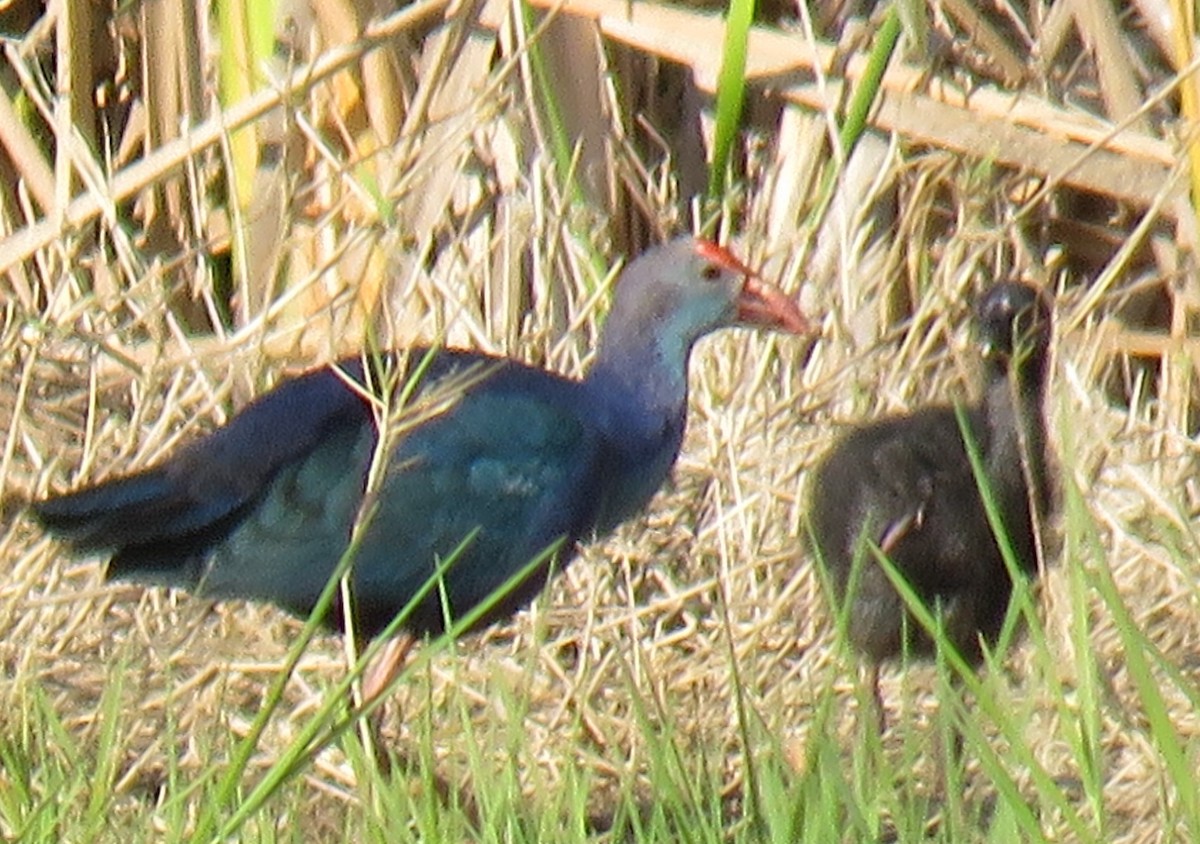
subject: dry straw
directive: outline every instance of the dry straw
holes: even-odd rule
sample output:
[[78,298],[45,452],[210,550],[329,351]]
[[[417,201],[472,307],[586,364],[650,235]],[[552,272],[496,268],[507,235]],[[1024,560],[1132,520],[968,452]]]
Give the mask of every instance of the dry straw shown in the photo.
[[[1048,101],[1012,121],[999,91],[964,101],[892,73],[879,117],[901,140],[872,137],[847,164],[823,219],[815,220],[830,114],[848,64],[815,60],[816,82],[760,73],[787,101],[820,105],[824,116],[787,104],[767,131],[749,132],[736,208],[740,249],[825,318],[819,343],[730,333],[704,342],[693,359],[689,432],[673,481],[642,516],[592,546],[527,613],[447,649],[425,651],[386,708],[383,735],[405,764],[382,774],[349,736],[321,749],[235,837],[379,840],[578,840],[617,824],[616,839],[857,840],[923,830],[955,842],[1034,830],[1048,840],[1173,841],[1195,836],[1198,817],[1164,746],[1171,739],[1194,772],[1200,760],[1200,593],[1186,318],[1171,319],[1156,361],[1120,357],[1139,336],[1109,320],[1119,304],[1137,309],[1149,249],[1184,275],[1193,258],[1162,232],[1192,230],[1164,174],[1175,147],[1149,133],[1146,108],[1075,120],[1070,152],[1039,163],[1089,162],[1070,177],[969,146],[997,118],[1020,137],[1060,137],[1069,108]],[[453,9],[426,2],[372,25],[362,39],[340,37],[330,21],[300,21],[291,55],[251,105],[226,109],[165,143],[132,121],[113,151],[152,147],[136,161],[107,161],[59,135],[64,157],[27,168],[75,184],[81,198],[50,213],[53,198],[16,191],[6,208],[0,484],[8,502],[147,465],[212,427],[290,370],[331,358],[373,334],[381,344],[443,337],[577,373],[592,345],[604,298],[602,270],[655,233],[689,223],[678,197],[697,125],[670,126],[671,110],[633,118],[620,107],[645,58],[610,44],[590,94],[599,129],[573,152],[574,193],[551,156],[525,44],[568,31],[524,26],[505,3]],[[967,759],[960,792],[947,799],[936,790],[937,744],[947,720],[935,667],[884,674],[891,730],[880,745],[858,723],[864,699],[852,656],[836,642],[802,537],[809,469],[847,424],[970,393],[975,364],[965,328],[972,297],[990,278],[1022,274],[1060,292],[1049,419],[1065,496],[1049,572],[1037,598],[1047,646],[1020,645],[986,676],[984,687],[1006,719],[965,711]],[[71,561],[7,503],[0,543],[0,832],[73,840],[188,838],[285,659],[299,623],[266,606],[206,603],[176,592],[104,584],[96,561]],[[303,656],[244,773],[245,792],[265,780],[347,669],[338,639],[322,636]],[[711,59],[711,19],[636,2],[628,18],[596,0],[587,7],[601,25],[570,28],[572,62],[600,62],[598,31],[643,49],[672,20],[701,39],[685,60]],[[1089,228],[1028,203],[1031,176],[1051,175],[1077,187],[1101,155],[1130,203]],[[228,210],[219,183],[230,128],[247,123],[279,156],[260,161],[255,204]],[[1145,249],[1114,250],[1090,268],[1114,283],[1091,297],[1073,249],[1101,229],[1117,241],[1157,196],[1165,216],[1145,217]],[[53,88],[32,59],[36,39],[63,33],[48,23],[6,54],[54,114]],[[1039,73],[1005,23],[979,13],[976,23],[1008,45],[999,67]],[[923,138],[887,122],[896,98],[940,110]],[[1098,85],[1120,99],[1118,53],[1097,43]],[[815,35],[756,33],[767,43],[814,44]],[[362,64],[367,49],[382,44],[385,69]],[[681,79],[665,65],[650,92]],[[378,107],[389,96],[402,105],[398,122]],[[1034,232],[1067,234],[1045,251]],[[973,10],[962,2],[945,7],[955,21]],[[974,132],[953,131],[951,107]]]

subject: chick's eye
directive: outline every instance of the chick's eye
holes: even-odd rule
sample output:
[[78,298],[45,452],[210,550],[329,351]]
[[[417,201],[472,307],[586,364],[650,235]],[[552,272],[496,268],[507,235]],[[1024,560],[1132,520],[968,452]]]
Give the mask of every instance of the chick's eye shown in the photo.
[[701,271],[701,277],[708,281],[715,281],[722,277],[722,271],[720,267],[713,263],[706,263]]

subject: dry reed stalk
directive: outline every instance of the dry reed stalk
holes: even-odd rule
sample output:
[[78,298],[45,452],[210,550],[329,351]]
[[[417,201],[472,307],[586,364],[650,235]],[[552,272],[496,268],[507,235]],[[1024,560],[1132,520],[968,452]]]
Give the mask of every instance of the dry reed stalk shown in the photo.
[[[745,243],[828,318],[824,337],[811,349],[777,338],[730,336],[706,341],[693,364],[691,424],[674,482],[641,518],[585,552],[533,609],[429,661],[401,687],[386,730],[398,747],[411,748],[427,722],[437,770],[449,783],[470,790],[478,770],[461,737],[469,726],[486,773],[516,770],[533,807],[575,770],[586,770],[596,784],[590,800],[600,815],[624,793],[650,793],[649,731],[671,727],[681,745],[716,759],[728,794],[741,790],[745,759],[770,750],[744,746],[738,724],[733,665],[747,706],[801,768],[821,695],[835,696],[833,730],[850,756],[858,703],[851,662],[835,647],[817,580],[802,541],[807,472],[841,430],[859,419],[963,394],[973,365],[963,330],[971,294],[994,276],[1045,269],[1023,261],[1022,233],[1002,215],[1015,211],[1006,182],[983,179],[952,156],[897,154],[883,159],[878,182],[843,197],[846,228],[825,280],[805,283],[805,244],[797,226],[815,200],[805,167],[765,139],[748,164]],[[113,829],[142,829],[173,766],[185,776],[201,770],[247,727],[298,628],[277,610],[233,602],[216,606],[164,590],[102,585],[95,562],[69,562],[23,518],[6,508],[0,550],[8,574],[0,588],[0,724],[7,730],[31,687],[42,691],[83,746],[100,731],[100,702],[122,666],[122,758],[112,815]],[[290,339],[269,322],[278,301],[225,337],[195,338],[178,327],[153,285],[118,268],[112,296],[86,296],[47,261],[35,287],[56,294],[41,313],[5,311],[0,350],[13,365],[0,372],[0,428],[5,434],[1,492],[27,495],[146,464],[215,423],[281,373],[266,347]],[[1110,569],[1136,623],[1186,678],[1199,682],[1200,606],[1193,442],[1168,414],[1114,408],[1100,385],[1113,338],[1096,323],[1120,290],[1109,297],[1066,289],[1058,306],[1068,328],[1058,340],[1052,421],[1063,471],[1087,491],[1086,509],[1101,527],[1099,556],[1085,550],[1048,573],[1043,609],[1057,666],[1049,675],[1026,644],[1016,650],[990,688],[1021,717],[1041,765],[1065,782],[1081,776],[1056,684],[1072,687],[1077,660],[1068,579]],[[414,306],[410,323],[453,325],[454,338],[576,371],[594,333],[600,296],[545,159],[514,154],[532,105],[512,54],[473,100],[451,86],[440,146],[417,158],[410,182],[451,172],[460,214],[438,221],[439,251],[416,255],[382,301],[395,312]],[[1088,649],[1103,675],[1102,765],[1110,841],[1168,840],[1162,801],[1163,761],[1154,748],[1108,607],[1091,591],[1085,604]],[[283,99],[284,88],[201,126],[122,171],[97,194],[78,199],[70,219],[89,219],[171,174],[229,127],[258,120]],[[254,762],[255,774],[276,760],[345,669],[336,640],[326,637],[305,656]],[[360,806],[356,770],[339,748],[328,748],[305,774],[299,806],[316,840],[336,840]],[[893,757],[929,732],[933,677],[888,673],[884,688],[904,726],[886,739]],[[327,75],[359,62],[371,39],[438,18],[443,6],[430,2],[370,29],[366,42],[332,50],[309,69]],[[677,218],[669,176],[616,159],[607,164],[642,178],[640,202],[665,222]],[[2,259],[9,267],[38,252],[59,230],[36,222],[14,234]],[[880,197],[893,207],[882,259],[857,248]],[[1113,160],[1160,175],[1165,146],[1139,141],[1118,149]],[[1185,739],[1200,734],[1195,710],[1164,678],[1171,719]],[[1032,111],[1022,124],[1041,135],[1068,125],[1068,114]],[[317,285],[344,255],[333,250],[307,267],[303,285]],[[994,794],[987,776],[971,768],[967,791],[982,805]],[[166,326],[154,343],[145,343],[137,326],[152,319]],[[819,138],[821,129],[794,125],[782,142]],[[1092,122],[1073,135],[1087,145],[1108,131]],[[635,22],[678,20],[635,4]],[[295,241],[310,236],[312,220],[288,218]],[[1046,813],[1048,835],[1070,838],[1058,817]],[[601,20],[606,32],[633,31],[610,16]],[[655,702],[647,724],[639,721],[638,700]],[[919,774],[933,769],[930,753],[913,759]],[[342,162],[334,151],[324,178],[334,179]],[[294,90],[312,91],[312,76],[296,76]],[[958,109],[960,119],[982,126],[973,109]],[[1118,279],[1130,258],[1120,257],[1110,271]]]

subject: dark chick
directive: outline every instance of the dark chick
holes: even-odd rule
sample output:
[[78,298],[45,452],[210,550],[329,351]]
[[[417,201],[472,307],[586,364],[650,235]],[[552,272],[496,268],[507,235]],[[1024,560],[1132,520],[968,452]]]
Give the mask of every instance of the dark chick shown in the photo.
[[[350,578],[355,630],[369,637],[378,633],[406,606],[461,544],[466,546],[442,574],[443,589],[432,590],[415,608],[384,672],[368,683],[368,696],[382,686],[414,637],[443,631],[446,610],[457,619],[477,608],[541,554],[547,558],[480,618],[477,626],[511,614],[539,592],[552,568],[570,561],[576,542],[606,531],[640,510],[665,480],[680,450],[686,415],[688,358],[694,342],[715,329],[741,324],[802,332],[807,327],[796,305],[719,246],[684,237],[652,250],[630,263],[616,285],[613,305],[592,366],[581,381],[476,352],[411,350],[398,358],[412,371],[422,366],[421,395],[453,382],[445,409],[398,436],[377,491],[376,507],[363,535]],[[45,528],[80,551],[111,554],[107,576],[187,588],[212,598],[266,599],[302,616],[310,613],[345,550],[361,506],[378,432],[371,406],[334,371],[326,367],[284,382],[246,407],[229,424],[153,468],[40,502],[32,510]],[[349,359],[338,366],[351,381],[364,382],[362,362]]]
[[[937,405],[853,429],[823,460],[813,475],[810,499],[810,522],[817,553],[832,586],[835,609],[846,613],[848,639],[870,661],[877,699],[878,663],[903,654],[921,658],[933,654],[933,640],[908,607],[869,547],[872,543],[884,552],[921,602],[939,619],[947,638],[972,664],[980,662],[983,642],[993,643],[1001,631],[1013,586],[972,469],[955,408]],[[990,493],[1023,574],[1034,575],[1038,568],[1038,536],[1050,503],[1043,406],[1051,330],[1051,310],[1045,298],[1027,284],[1003,283],[989,289],[977,304],[974,329],[985,372],[983,400],[965,408],[964,419],[981,456]]]

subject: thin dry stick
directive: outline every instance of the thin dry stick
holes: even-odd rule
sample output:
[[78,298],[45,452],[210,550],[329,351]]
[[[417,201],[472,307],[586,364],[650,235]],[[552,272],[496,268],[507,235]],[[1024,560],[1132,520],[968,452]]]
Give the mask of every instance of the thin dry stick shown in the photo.
[[[922,70],[898,63],[884,75],[879,106],[870,118],[874,126],[932,146],[963,152],[1142,205],[1150,205],[1177,155],[1174,145],[1129,129],[1118,131],[1108,121],[1062,108],[1025,92],[1014,94],[983,86],[968,93],[938,80],[926,80]],[[532,0],[537,5],[595,18],[604,35],[691,67],[699,88],[714,92],[720,62],[723,25],[720,20],[704,14],[626,0]],[[848,83],[861,78],[866,71],[867,57],[855,54],[841,65],[834,46],[808,43],[801,35],[755,29],[751,34],[747,77],[792,102],[821,110],[830,98],[805,79],[819,67],[832,80],[842,74]]]
[[7,93],[0,89],[0,143],[11,158],[14,168],[21,176],[33,198],[45,213],[54,207],[54,175],[41,150],[22,120],[18,116]]
[[58,217],[51,216],[25,228],[0,242],[0,272],[5,272],[55,241],[64,229],[76,228],[89,222],[111,207],[127,199],[219,141],[227,134],[268,114],[299,94],[359,61],[364,54],[401,33],[425,26],[444,14],[453,0],[423,0],[369,26],[358,41],[331,50],[288,76],[273,89],[266,89],[215,115],[180,137],[114,175],[108,182],[104,193],[90,191],[72,200]]

